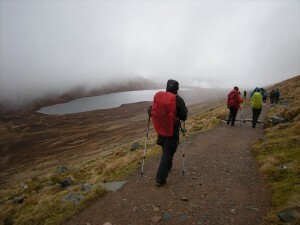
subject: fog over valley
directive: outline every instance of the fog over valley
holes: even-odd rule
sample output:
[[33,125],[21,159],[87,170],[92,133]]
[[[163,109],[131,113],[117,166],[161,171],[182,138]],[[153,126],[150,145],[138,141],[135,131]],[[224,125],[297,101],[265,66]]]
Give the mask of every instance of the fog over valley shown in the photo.
[[229,1],[213,0],[160,1],[132,0],[69,1],[31,0],[24,1],[12,0],[0,0],[0,105],[18,105],[51,95],[60,95],[77,87],[84,91],[98,89],[115,90],[110,85],[121,86],[125,89],[147,89],[166,82],[170,78],[178,80],[181,86],[194,86],[206,88],[231,88],[236,85],[246,89],[273,84],[300,74],[300,32],[298,25],[300,18],[300,1],[294,0],[261,1],[233,0]]

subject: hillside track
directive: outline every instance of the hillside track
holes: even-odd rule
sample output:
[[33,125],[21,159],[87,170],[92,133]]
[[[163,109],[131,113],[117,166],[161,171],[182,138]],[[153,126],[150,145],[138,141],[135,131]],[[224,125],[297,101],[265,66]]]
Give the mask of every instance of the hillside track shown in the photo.
[[[128,178],[128,182],[120,189],[115,192],[110,192],[84,209],[64,224],[68,225],[81,224],[102,225],[107,222],[116,225],[150,225],[154,224],[221,225],[227,224],[244,225],[262,224],[263,218],[271,208],[271,195],[259,171],[259,167],[252,152],[252,147],[257,140],[264,137],[263,124],[259,124],[253,129],[250,123],[244,123],[236,122],[234,127],[221,122],[218,126],[212,129],[198,134],[192,137],[187,136],[185,144],[185,175],[182,174],[182,155],[183,143],[180,144],[175,155],[173,167],[166,184],[160,187],[155,187],[155,176],[160,158],[146,158],[145,173],[141,178],[139,169]],[[251,118],[252,114],[250,106],[246,106],[243,110],[243,118]],[[259,119],[263,122],[269,107],[265,105]],[[236,118],[240,119],[240,111]]]

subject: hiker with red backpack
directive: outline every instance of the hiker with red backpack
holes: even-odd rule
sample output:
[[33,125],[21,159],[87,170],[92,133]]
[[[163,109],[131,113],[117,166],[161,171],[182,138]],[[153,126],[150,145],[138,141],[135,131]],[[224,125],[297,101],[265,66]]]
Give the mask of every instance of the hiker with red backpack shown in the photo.
[[156,186],[160,186],[165,184],[168,176],[168,172],[171,170],[173,162],[173,157],[176,151],[177,147],[179,143],[179,134],[180,128],[184,133],[185,131],[181,126],[180,120],[184,121],[187,119],[187,115],[188,109],[186,108],[184,100],[178,95],[179,83],[175,80],[169,79],[167,83],[166,91],[160,91],[155,94],[153,102],[153,105],[149,107],[148,112],[150,117],[152,117],[152,121],[155,129],[158,135],[157,142],[158,145],[162,146],[162,154],[158,170],[156,176]]
[[229,114],[227,121],[228,126],[230,123],[232,127],[234,124],[238,110],[240,109],[241,111],[240,104],[243,103],[243,100],[240,95],[239,89],[236,85],[233,90],[228,94],[227,102],[227,106],[230,111]]

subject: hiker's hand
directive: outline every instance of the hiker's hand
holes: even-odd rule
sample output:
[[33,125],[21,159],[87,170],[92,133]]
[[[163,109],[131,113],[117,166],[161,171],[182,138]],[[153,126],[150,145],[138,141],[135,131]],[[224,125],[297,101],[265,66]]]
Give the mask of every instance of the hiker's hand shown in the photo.
[[151,116],[152,106],[149,106],[147,110],[147,112],[150,118]]

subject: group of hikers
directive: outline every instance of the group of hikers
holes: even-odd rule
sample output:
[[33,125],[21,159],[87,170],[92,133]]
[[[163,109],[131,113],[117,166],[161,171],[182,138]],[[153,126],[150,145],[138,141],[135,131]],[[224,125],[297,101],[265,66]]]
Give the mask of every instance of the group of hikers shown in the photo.
[[[236,85],[233,90],[228,94],[227,102],[227,106],[230,111],[228,116],[227,123],[229,125],[234,126],[235,121],[238,110],[241,110],[241,106],[247,94],[246,89],[244,92],[244,99],[241,96],[241,94],[238,87]],[[252,127],[255,128],[260,114],[261,112],[263,103],[266,103],[267,99],[267,94],[266,90],[262,88],[257,87],[252,91],[250,93],[251,102],[252,110]],[[278,88],[276,88],[271,90],[270,96],[270,100],[271,104],[275,103],[278,104],[278,100],[280,96],[280,93]]]
[[[179,135],[180,129],[185,137],[185,128],[184,124],[187,117],[188,110],[183,99],[178,95],[179,85],[178,81],[171,79],[167,81],[166,91],[160,91],[155,94],[152,105],[148,109],[148,115],[149,115],[146,141],[148,137],[149,123],[151,118],[156,132],[158,135],[156,143],[162,147],[162,153],[159,166],[156,175],[156,186],[161,186],[165,184],[168,176],[168,174],[172,167],[173,158],[179,143]],[[262,88],[257,87],[250,93],[252,112],[252,127],[255,128],[262,109],[263,102],[266,103],[267,95],[266,91]],[[228,95],[227,100],[227,106],[230,112],[227,121],[228,125],[234,126],[238,110],[241,110],[241,105],[244,100],[241,96],[239,89],[236,85]],[[270,95],[270,99],[271,103],[278,103],[278,99],[280,94],[278,89],[273,89]],[[244,90],[244,99],[248,93]],[[146,143],[145,142],[144,159],[145,157]],[[183,176],[184,174],[184,163],[183,165]],[[181,121],[183,121],[183,126],[182,128]],[[141,176],[143,173],[143,165],[142,170]],[[184,158],[184,151],[183,156]]]

